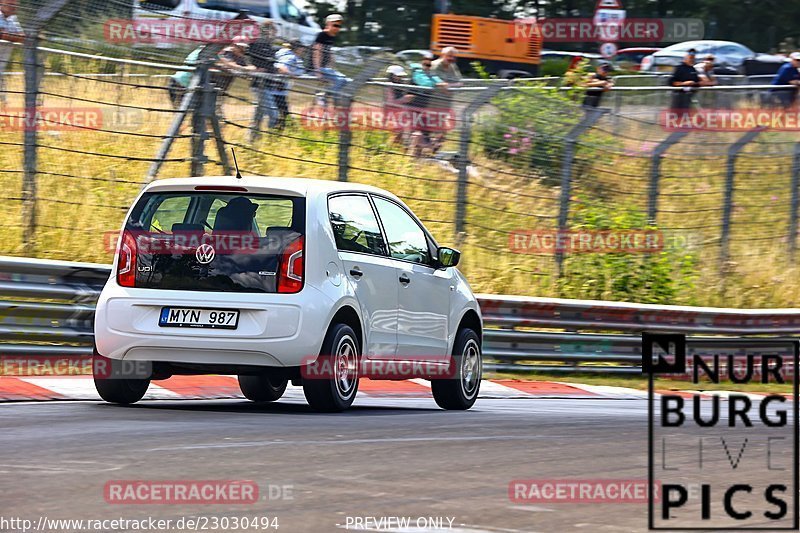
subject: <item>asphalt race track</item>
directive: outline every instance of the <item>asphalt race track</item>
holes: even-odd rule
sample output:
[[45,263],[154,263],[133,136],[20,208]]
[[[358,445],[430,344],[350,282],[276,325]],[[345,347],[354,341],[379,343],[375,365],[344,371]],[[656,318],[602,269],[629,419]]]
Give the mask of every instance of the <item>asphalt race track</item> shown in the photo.
[[[3,516],[85,519],[206,516],[277,516],[281,531],[342,531],[354,517],[451,517],[452,531],[487,532],[548,531],[618,532],[647,530],[645,503],[540,504],[514,503],[509,499],[509,483],[516,478],[647,479],[647,402],[641,399],[481,399],[470,412],[444,412],[430,399],[358,398],[351,411],[331,415],[312,413],[300,397],[290,397],[277,404],[262,407],[240,400],[146,401],[129,408],[88,401],[1,404],[0,409],[0,450],[0,505]],[[252,505],[131,505],[106,503],[103,486],[110,480],[189,480],[254,480],[260,487],[261,501]],[[268,486],[291,486],[291,498],[270,498]],[[386,528],[381,531],[421,531],[414,528]]]

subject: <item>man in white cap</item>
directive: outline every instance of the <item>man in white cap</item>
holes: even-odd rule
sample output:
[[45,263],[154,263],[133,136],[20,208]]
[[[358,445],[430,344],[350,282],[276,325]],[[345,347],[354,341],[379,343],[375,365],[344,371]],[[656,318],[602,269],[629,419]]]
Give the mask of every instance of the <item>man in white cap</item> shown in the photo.
[[411,116],[408,106],[411,103],[415,96],[405,88],[397,86],[408,84],[407,74],[404,68],[399,65],[390,65],[386,71],[388,80],[392,85],[386,85],[384,109],[384,121],[388,130],[394,131],[393,143],[403,144],[406,129],[405,124],[408,123]]
[[318,33],[312,47],[312,65],[317,77],[328,83],[327,94],[338,95],[346,82],[347,78],[335,69],[335,60],[332,52],[332,48],[338,35],[341,30],[343,22],[343,17],[339,14],[331,14],[326,17],[324,29]]
[[797,70],[800,68],[800,52],[794,52],[790,54],[788,62],[782,65],[771,82],[772,85],[793,85],[795,88],[780,88],[772,89],[771,93],[781,107],[787,108],[792,106],[797,96],[798,88],[800,85],[800,71]]
[[[22,42],[24,38],[24,33],[17,19],[16,13],[17,9],[17,0],[0,0],[0,39],[11,42]],[[6,101],[4,78],[5,71],[14,47],[10,44],[2,43],[0,46],[0,101],[5,105]]]

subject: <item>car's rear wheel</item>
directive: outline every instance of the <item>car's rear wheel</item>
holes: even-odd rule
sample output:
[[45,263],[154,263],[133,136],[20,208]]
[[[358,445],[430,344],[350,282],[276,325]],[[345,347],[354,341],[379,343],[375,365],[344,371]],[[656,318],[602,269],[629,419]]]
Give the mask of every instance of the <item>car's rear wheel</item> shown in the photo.
[[244,396],[248,399],[255,402],[274,402],[281,398],[287,387],[289,379],[272,374],[263,374],[254,376],[246,375],[239,375],[238,380],[240,388]]
[[449,410],[467,410],[475,403],[479,392],[482,374],[482,355],[480,338],[476,332],[471,329],[461,329],[458,334],[454,346],[451,371],[446,379],[431,380],[431,388],[434,399],[441,408]]
[[125,377],[122,361],[115,360],[96,355],[93,364],[93,376],[96,389],[101,398],[106,402],[127,405],[135,403],[142,399],[149,387],[150,379]]
[[305,396],[310,406],[316,410],[326,412],[340,412],[350,407],[354,400],[358,389],[359,367],[359,345],[356,334],[350,326],[343,324],[336,324],[331,327],[327,334],[318,360],[314,363],[315,367],[320,372],[307,372],[303,379],[303,387]]

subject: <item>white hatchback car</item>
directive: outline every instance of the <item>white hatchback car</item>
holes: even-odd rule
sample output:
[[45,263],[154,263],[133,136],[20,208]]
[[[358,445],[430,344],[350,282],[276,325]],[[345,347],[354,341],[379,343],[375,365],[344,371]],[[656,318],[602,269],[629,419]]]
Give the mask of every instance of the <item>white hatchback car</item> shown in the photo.
[[280,399],[289,382],[302,385],[309,404],[320,411],[341,411],[353,404],[360,377],[395,379],[411,377],[396,370],[424,368],[432,389],[436,404],[446,409],[469,409],[477,398],[481,380],[482,321],[478,304],[464,276],[455,268],[461,253],[439,245],[404,203],[389,192],[365,185],[308,179],[247,177],[207,177],[159,180],[144,188],[129,212],[119,240],[116,264],[97,304],[95,323],[95,385],[104,401],[131,404],[143,398],[150,382],[179,374],[237,374],[243,395],[253,401],[268,402]]

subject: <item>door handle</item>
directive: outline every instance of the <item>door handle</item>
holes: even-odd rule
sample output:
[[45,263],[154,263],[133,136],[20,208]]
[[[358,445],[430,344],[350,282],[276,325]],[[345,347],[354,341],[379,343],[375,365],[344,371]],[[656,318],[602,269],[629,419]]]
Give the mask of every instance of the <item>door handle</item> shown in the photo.
[[357,278],[357,279],[362,277],[363,275],[363,271],[362,273],[361,269],[356,266],[356,267],[351,268],[349,272],[352,277]]
[[409,284],[411,280],[409,276],[406,274],[404,273],[400,275],[399,280],[401,284],[405,285]]

